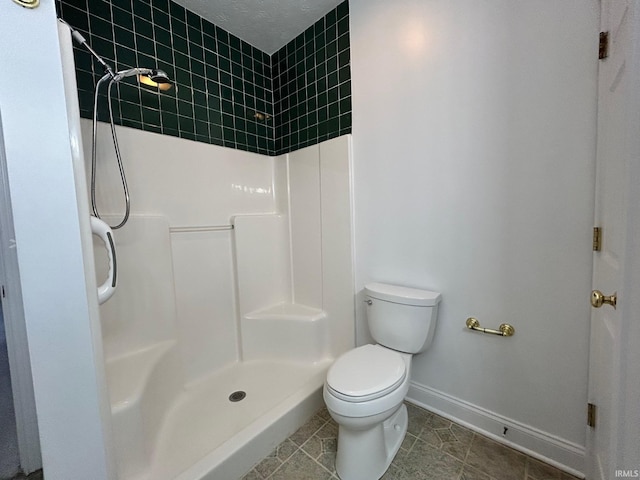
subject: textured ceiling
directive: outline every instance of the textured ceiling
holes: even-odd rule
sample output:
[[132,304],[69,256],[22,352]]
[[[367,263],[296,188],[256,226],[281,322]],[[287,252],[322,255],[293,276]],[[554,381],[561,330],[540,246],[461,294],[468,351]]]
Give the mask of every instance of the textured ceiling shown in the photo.
[[173,0],[177,3],[242,39],[246,42],[269,54],[273,53],[293,39],[344,0]]

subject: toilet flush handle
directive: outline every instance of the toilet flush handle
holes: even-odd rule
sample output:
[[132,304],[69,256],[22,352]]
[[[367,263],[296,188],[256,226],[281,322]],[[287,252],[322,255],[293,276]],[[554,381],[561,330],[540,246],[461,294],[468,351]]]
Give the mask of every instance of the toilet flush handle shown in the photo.
[[363,301],[365,302],[363,303],[365,303],[370,306],[371,304],[372,306],[372,300],[368,299],[367,299]]

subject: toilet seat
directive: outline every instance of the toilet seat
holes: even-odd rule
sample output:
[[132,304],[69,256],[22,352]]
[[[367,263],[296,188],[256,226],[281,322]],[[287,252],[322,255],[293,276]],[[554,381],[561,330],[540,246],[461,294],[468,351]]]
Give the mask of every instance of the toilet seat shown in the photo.
[[406,363],[402,356],[394,351],[378,345],[366,345],[350,351],[338,358],[328,371],[326,386],[332,395],[347,402],[364,402],[382,397],[397,389],[406,378]]

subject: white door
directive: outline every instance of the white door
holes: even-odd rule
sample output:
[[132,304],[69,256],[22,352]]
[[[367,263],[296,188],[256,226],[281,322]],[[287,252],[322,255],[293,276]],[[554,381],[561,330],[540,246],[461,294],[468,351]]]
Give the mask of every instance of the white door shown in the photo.
[[[638,316],[633,309],[640,287],[637,280],[640,263],[634,233],[638,225],[640,199],[634,178],[639,169],[640,105],[638,92],[640,85],[638,46],[640,0],[602,0],[601,30],[609,32],[609,48],[608,57],[600,61],[599,78],[597,158],[595,224],[603,230],[601,251],[594,253],[593,289],[607,296],[617,293],[617,307],[605,303],[601,307],[592,309],[591,328],[589,402],[596,405],[596,427],[588,429],[586,474],[589,480],[608,480],[625,476],[638,476],[640,448],[640,429],[630,436],[625,435],[626,423],[639,421],[640,400],[634,405],[629,402],[629,394],[638,396],[628,389],[637,376],[640,364],[633,361],[640,346],[637,331]],[[637,451],[634,459],[624,452]]]

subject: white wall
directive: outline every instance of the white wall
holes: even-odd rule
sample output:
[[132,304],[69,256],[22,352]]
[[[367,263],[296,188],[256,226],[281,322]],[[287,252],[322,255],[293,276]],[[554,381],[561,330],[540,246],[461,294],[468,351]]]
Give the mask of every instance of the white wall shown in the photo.
[[[154,308],[150,304],[159,294],[174,318],[175,332],[182,355],[187,381],[194,381],[239,359],[239,349],[231,230],[217,231],[208,227],[230,225],[232,215],[275,212],[273,158],[123,127],[117,127],[119,144],[130,190],[132,218],[128,224],[114,233],[116,244],[125,247],[138,237],[137,257],[140,262],[121,262],[121,269],[135,269],[135,295],[117,291],[114,297],[102,307],[102,319],[106,353],[112,357],[126,353],[123,346],[132,351],[167,338],[170,330],[163,321],[165,334],[157,331],[153,314],[146,320],[140,316],[122,318],[112,313]],[[99,123],[97,200],[100,213],[117,215],[124,211],[122,190],[108,125]],[[154,216],[164,217],[168,229],[163,235],[135,224],[144,221],[148,224]],[[144,250],[145,242],[168,255],[157,255],[157,263],[171,263],[158,274],[151,273],[158,270]],[[87,162],[91,151],[91,121],[82,120],[83,141]],[[174,291],[164,293],[166,284],[174,282]],[[138,328],[126,323],[143,322]],[[129,230],[138,230],[132,238]],[[132,332],[138,332],[135,339],[131,339]],[[167,248],[162,236],[167,235]]]
[[317,144],[291,153],[287,155],[288,159],[290,202],[291,234],[291,246],[293,291],[295,302],[317,308],[322,308],[323,285],[322,278],[322,245],[320,162],[320,149]]
[[[444,295],[432,348],[414,360],[413,395],[450,415],[470,414],[464,420],[502,435],[501,421],[507,421],[537,438],[531,444],[519,437],[511,440],[578,469],[584,441],[591,267],[590,234],[593,218],[598,12],[598,1],[429,0],[415,1],[350,0],[352,66],[356,233],[356,290],[372,280],[439,290]],[[513,338],[490,337],[464,330],[466,317],[477,316],[483,326],[495,328],[502,322],[510,322],[517,332]],[[361,302],[356,302],[359,342],[369,340]]]
[[235,232],[234,236],[243,359],[278,357],[295,358],[305,361],[316,361],[330,357],[334,358],[354,346],[354,301],[351,136],[346,135],[274,158],[274,180],[277,214],[259,215],[239,215],[234,218]]
[[[238,316],[282,302],[294,302],[328,311],[332,355],[338,355],[354,345],[354,329],[351,183],[351,136],[343,136],[275,159],[268,157],[117,126],[119,143],[131,193],[131,220],[114,234],[119,253],[120,286],[113,298],[101,307],[102,328],[106,356],[109,360],[177,336],[188,382],[194,381],[241,358]],[[111,224],[116,224],[123,209],[121,186],[108,126],[99,123],[97,200],[100,211]],[[82,120],[84,150],[88,162],[91,148],[91,121]],[[235,253],[231,230],[209,231],[207,226],[228,225],[235,214],[237,226]],[[272,288],[238,296],[235,284],[245,293],[264,283],[265,276],[258,275],[257,267],[262,269]],[[252,238],[268,231],[277,236],[265,238],[259,246],[270,254],[257,252]],[[251,231],[258,221],[277,223],[280,228]],[[281,213],[244,222],[242,215]],[[250,255],[266,256],[277,264],[261,263]],[[235,278],[234,257],[237,253],[238,272],[251,274]],[[291,258],[276,260],[279,255],[289,255],[289,240],[292,244]]]
[[[112,301],[108,301],[100,306],[101,328],[105,359],[113,359],[140,350],[158,343],[176,338],[176,306],[172,254],[172,242],[166,217],[133,214],[125,227],[115,231],[117,270],[117,288]],[[107,278],[109,261],[104,243],[95,235],[94,246],[97,283],[102,284]],[[102,219],[112,224],[119,222],[119,218],[104,215]]]
[[290,224],[292,249],[292,281],[294,302],[323,309],[328,314],[332,353],[335,358],[355,345],[354,320],[354,271],[353,262],[352,139],[351,135],[344,135],[276,158],[277,163],[286,159],[289,183]]
[[239,314],[241,318],[253,312],[285,303],[291,304],[292,300],[290,249],[288,213],[259,216],[255,215],[247,216],[238,216],[234,218],[235,233],[234,238],[238,292]]

